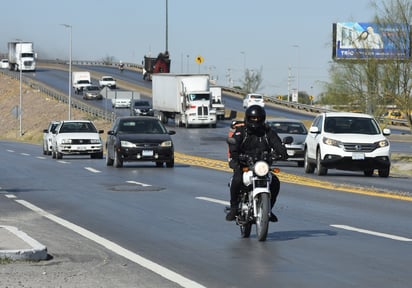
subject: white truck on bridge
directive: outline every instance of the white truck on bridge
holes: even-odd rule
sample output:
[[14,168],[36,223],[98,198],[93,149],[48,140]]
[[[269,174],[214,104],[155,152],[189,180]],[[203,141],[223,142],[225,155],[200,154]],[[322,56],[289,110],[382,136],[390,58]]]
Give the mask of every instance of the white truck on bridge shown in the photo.
[[212,95],[212,106],[216,111],[216,113],[217,119],[223,120],[225,117],[225,106],[222,99],[222,88],[217,86],[212,86],[210,88]]
[[89,86],[91,86],[92,82],[91,81],[91,77],[90,72],[86,71],[74,71],[76,72],[72,72],[72,85],[76,94],[78,94],[82,92],[84,87]]
[[184,126],[187,128],[194,125],[206,125],[216,128],[216,112],[211,106],[211,93],[209,85],[209,75],[205,74],[179,74],[157,73],[152,75],[152,104],[154,112],[163,123],[167,123],[169,118],[174,119],[176,126]]
[[8,42],[8,52],[9,70],[22,71],[36,71],[36,55],[33,48],[33,42]]

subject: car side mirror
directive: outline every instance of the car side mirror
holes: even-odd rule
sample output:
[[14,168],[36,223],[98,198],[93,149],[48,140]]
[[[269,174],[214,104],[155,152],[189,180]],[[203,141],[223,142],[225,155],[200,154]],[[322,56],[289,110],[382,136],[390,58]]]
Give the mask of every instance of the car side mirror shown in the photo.
[[319,134],[320,132],[318,127],[314,126],[310,127],[309,131],[310,133]]
[[293,141],[293,137],[291,136],[286,136],[288,137],[284,137],[282,142],[285,144],[291,144]]
[[109,135],[114,135],[114,131],[112,130],[110,130],[106,133]]
[[388,128],[384,128],[383,131],[383,135],[385,136],[389,136],[391,134],[391,130]]

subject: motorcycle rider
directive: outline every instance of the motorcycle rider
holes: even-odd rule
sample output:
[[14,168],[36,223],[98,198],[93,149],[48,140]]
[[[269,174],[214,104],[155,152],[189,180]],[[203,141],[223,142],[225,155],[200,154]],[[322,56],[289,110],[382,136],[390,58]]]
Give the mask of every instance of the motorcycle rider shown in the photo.
[[[242,166],[239,160],[239,154],[257,155],[261,155],[262,152],[266,151],[268,152],[275,151],[277,155],[280,155],[282,160],[286,160],[288,157],[286,149],[282,144],[282,141],[275,131],[265,124],[266,114],[264,108],[258,105],[252,105],[245,110],[244,126],[238,126],[232,136],[232,137],[236,139],[236,144],[229,144],[229,153],[230,151],[229,165],[233,170],[233,175],[230,187],[230,210],[226,217],[226,221],[232,221],[236,218],[238,206],[238,196],[242,183]],[[280,188],[280,182],[276,175],[273,174],[270,186],[271,198],[271,209],[274,205]],[[269,221],[277,222],[277,217],[271,212]]]

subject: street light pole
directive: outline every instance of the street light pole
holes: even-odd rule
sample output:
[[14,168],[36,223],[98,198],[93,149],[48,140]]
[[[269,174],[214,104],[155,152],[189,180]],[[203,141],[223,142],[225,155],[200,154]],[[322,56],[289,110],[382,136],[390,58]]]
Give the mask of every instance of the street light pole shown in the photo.
[[[19,66],[19,106],[18,110],[19,122],[19,134],[20,138],[23,134],[22,129],[22,66],[21,68],[22,64],[21,55],[20,56],[20,62],[18,68]],[[20,39],[15,39],[20,43],[24,42]]]
[[67,28],[69,28],[69,80],[68,95],[69,93],[68,102],[68,106],[69,104],[68,111],[68,120],[71,120],[71,99],[72,73],[72,26],[67,24],[60,24],[63,26]]
[[23,134],[22,129],[22,66],[22,61],[20,56],[19,73],[19,93],[19,130],[20,138]]
[[294,48],[297,48],[296,57],[297,64],[296,69],[297,73],[296,71],[297,77],[296,75],[297,79],[297,93],[299,96],[299,67],[300,63],[299,58],[299,50],[300,46],[298,45],[293,45]]

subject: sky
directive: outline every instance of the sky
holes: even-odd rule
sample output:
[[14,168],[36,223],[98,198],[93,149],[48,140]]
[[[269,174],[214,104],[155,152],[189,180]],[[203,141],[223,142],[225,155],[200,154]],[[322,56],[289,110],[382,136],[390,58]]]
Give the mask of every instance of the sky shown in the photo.
[[[75,0],[67,1],[45,0],[3,1],[1,8],[3,12],[0,18],[0,53],[7,53],[7,43],[17,39],[33,42],[39,59],[69,59],[70,29],[60,24],[72,25],[72,60],[100,60],[111,56],[117,61],[141,63],[145,55],[156,56],[168,48],[171,60],[171,73],[208,73],[222,86],[240,86],[246,69],[253,71],[261,71],[263,81],[259,92],[269,95],[285,95],[292,89],[296,88],[316,97],[322,91],[324,83],[329,81],[328,71],[332,60],[332,24],[338,22],[372,22],[375,11],[370,7],[370,0],[283,0],[210,0],[206,1],[190,0],[168,0],[168,8],[166,12],[166,0]],[[194,60],[200,55],[204,60],[200,65]],[[166,34],[166,13],[168,18]]]

